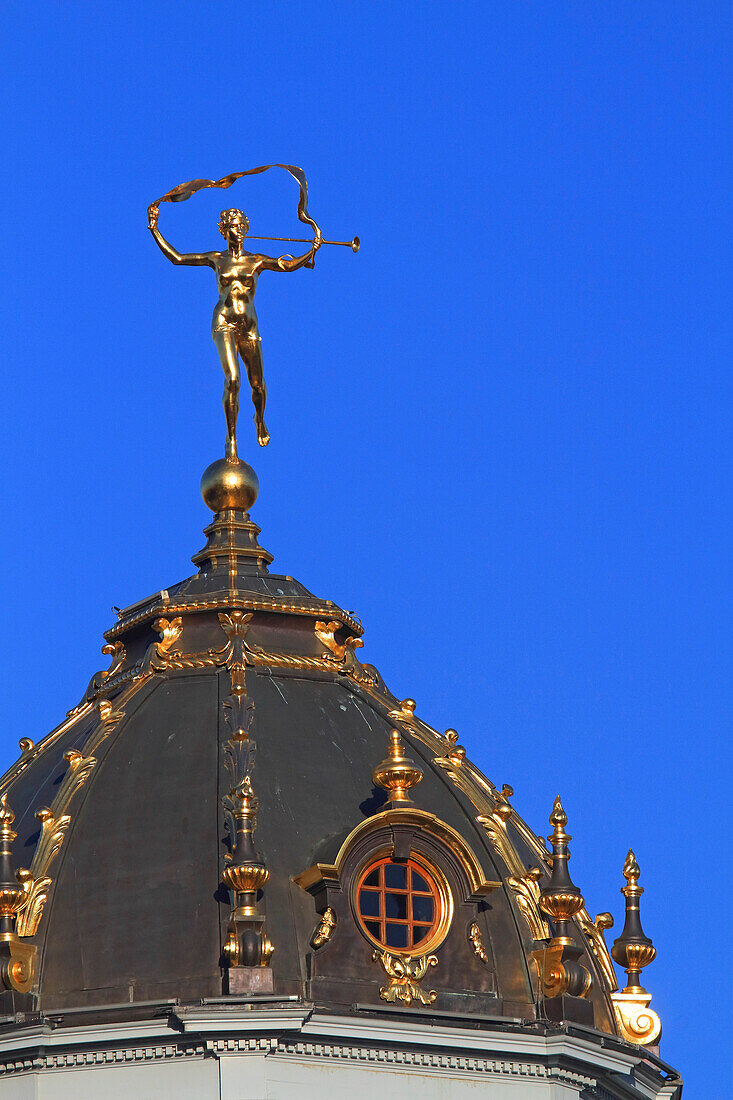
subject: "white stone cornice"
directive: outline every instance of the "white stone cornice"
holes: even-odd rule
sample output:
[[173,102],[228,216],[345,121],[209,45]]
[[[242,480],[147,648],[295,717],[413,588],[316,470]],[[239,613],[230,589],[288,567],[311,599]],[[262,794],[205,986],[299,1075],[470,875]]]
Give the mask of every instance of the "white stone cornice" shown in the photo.
[[644,1052],[590,1032],[586,1035],[558,1029],[545,1034],[512,1023],[490,1022],[475,1028],[429,1023],[409,1014],[343,1016],[323,1013],[303,1004],[247,1005],[239,1003],[171,1007],[165,1017],[114,1023],[65,1025],[60,1012],[56,1028],[40,1022],[18,1027],[0,1039],[0,1077],[83,1068],[167,1063],[212,1058],[242,1069],[230,1072],[267,1076],[276,1064],[296,1082],[300,1073],[320,1074],[330,1068],[346,1075],[360,1069],[380,1075],[384,1071],[459,1081],[525,1081],[550,1089],[553,1082],[572,1090],[572,1096],[597,1087],[600,1076],[609,1096],[637,1097],[641,1100],[667,1100],[675,1096],[679,1084],[665,1084],[655,1063]]

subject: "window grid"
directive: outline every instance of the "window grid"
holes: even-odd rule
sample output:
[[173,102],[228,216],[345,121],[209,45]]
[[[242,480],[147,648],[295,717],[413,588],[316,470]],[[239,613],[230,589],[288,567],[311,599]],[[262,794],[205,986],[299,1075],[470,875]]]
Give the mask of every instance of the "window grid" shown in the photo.
[[[387,857],[377,862],[369,865],[362,874],[357,891],[359,916],[366,930],[386,948],[409,951],[428,941],[440,918],[440,903],[438,889],[426,869],[412,860],[397,864]],[[415,900],[430,899],[432,915],[430,919],[415,915]],[[404,886],[387,885],[387,877],[395,879],[394,872],[390,873],[392,868],[400,868],[404,873]],[[397,899],[405,898],[404,917],[394,915],[394,909],[403,910],[403,905],[389,905],[390,896]],[[378,914],[363,911],[374,908],[372,898],[378,899]],[[376,873],[377,881],[367,884],[367,880],[374,879]],[[397,929],[404,929],[404,944],[402,934]]]

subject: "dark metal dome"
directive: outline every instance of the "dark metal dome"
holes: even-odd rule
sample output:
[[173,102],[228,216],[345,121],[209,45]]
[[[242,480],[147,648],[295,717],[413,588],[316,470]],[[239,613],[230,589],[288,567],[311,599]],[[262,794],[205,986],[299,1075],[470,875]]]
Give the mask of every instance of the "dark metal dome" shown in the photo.
[[[579,903],[563,957],[578,958],[590,985],[549,998],[541,967],[552,931],[539,900],[549,887],[550,853],[509,804],[510,788],[499,791],[468,761],[452,730],[441,735],[416,718],[412,701],[395,699],[374,667],[358,662],[361,626],[351,614],[315,597],[293,579],[268,573],[271,557],[257,542],[258,529],[244,512],[229,510],[215,515],[203,550],[193,558],[199,574],[120,612],[119,620],[105,636],[112,667],[94,676],[83,698],[60,726],[34,747],[29,742],[1,782],[15,816],[14,865],[29,868],[25,901],[16,918],[20,939],[36,947],[31,989],[1,994],[9,1008],[50,1012],[91,1006],[215,998],[246,990],[367,1011],[404,997],[355,915],[352,882],[372,852],[388,852],[395,861],[415,852],[446,883],[454,908],[429,973],[414,989],[430,988],[429,1011],[533,1020],[550,1017],[575,1020],[610,1034],[618,1033],[611,997],[616,981],[602,934]],[[379,772],[390,740],[410,768],[390,766]],[[247,802],[241,781],[252,782]]]

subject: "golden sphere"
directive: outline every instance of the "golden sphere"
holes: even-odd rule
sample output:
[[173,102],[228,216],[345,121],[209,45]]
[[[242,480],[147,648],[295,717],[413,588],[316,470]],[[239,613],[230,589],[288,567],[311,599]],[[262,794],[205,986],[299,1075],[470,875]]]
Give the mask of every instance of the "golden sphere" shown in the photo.
[[201,478],[201,494],[206,505],[215,513],[229,509],[233,509],[247,512],[255,502],[259,491],[259,481],[253,468],[241,460],[220,459],[208,466]]

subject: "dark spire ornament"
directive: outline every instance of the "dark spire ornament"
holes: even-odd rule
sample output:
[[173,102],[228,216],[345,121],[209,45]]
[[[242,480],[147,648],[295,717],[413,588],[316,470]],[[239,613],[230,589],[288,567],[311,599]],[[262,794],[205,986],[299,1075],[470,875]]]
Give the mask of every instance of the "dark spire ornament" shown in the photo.
[[661,1032],[661,1023],[657,1014],[649,1008],[651,996],[640,982],[640,971],[656,958],[656,950],[650,938],[646,936],[641,925],[639,899],[644,890],[638,883],[640,869],[634,853],[630,848],[623,869],[626,885],[620,889],[626,900],[624,926],[621,934],[614,942],[611,949],[612,958],[627,971],[628,981],[626,987],[620,992],[613,993],[612,998],[619,1028],[624,1038],[633,1043],[648,1045],[658,1042]]
[[538,966],[542,994],[550,999],[565,996],[587,998],[592,988],[592,977],[590,971],[578,961],[583,953],[571,935],[570,921],[584,906],[583,894],[570,878],[567,865],[570,855],[568,846],[571,836],[565,832],[567,818],[558,795],[548,822],[553,826],[553,832],[548,838],[552,846],[552,872],[549,882],[539,894],[539,908],[552,920],[555,933],[546,946],[533,953]]
[[11,845],[18,835],[12,828],[15,816],[7,801],[7,796],[5,792],[0,797],[0,988],[28,994],[32,986],[36,951],[35,946],[21,941],[16,932],[16,916],[26,900],[26,891],[23,884],[24,871],[18,876],[14,868]]

